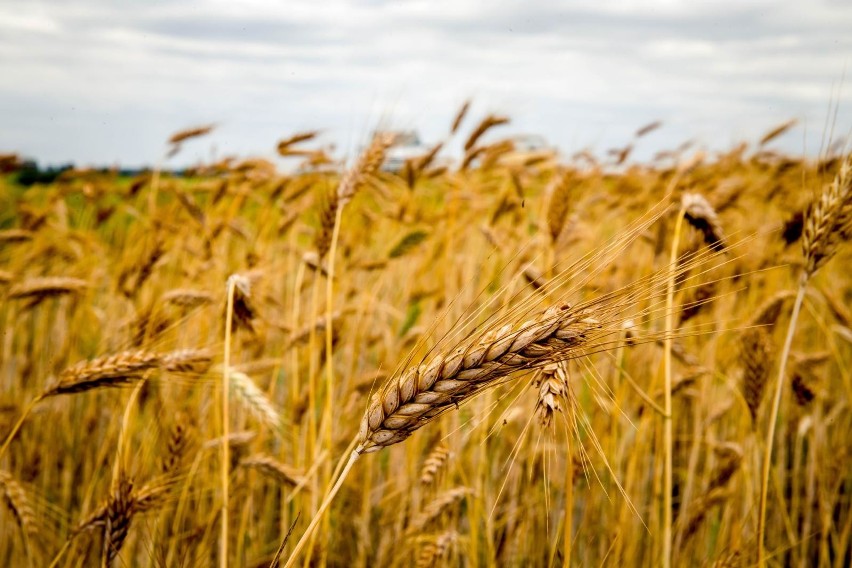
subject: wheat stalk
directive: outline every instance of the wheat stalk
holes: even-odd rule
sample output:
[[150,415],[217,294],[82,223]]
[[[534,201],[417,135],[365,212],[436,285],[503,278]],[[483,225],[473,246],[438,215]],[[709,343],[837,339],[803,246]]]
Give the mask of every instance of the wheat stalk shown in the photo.
[[780,360],[779,370],[775,383],[773,402],[770,416],[761,472],[761,486],[758,521],[758,565],[762,568],[766,562],[764,545],[766,529],[766,514],[769,479],[775,434],[786,372],[786,367],[798,318],[810,278],[835,254],[841,242],[848,240],[852,231],[852,154],[844,160],[837,175],[808,209],[804,223],[802,238],[804,269],[801,274],[797,291]]

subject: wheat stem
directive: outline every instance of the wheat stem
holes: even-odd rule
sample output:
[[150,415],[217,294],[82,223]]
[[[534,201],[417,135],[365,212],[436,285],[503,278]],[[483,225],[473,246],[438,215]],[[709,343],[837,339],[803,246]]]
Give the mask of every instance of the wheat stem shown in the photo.
[[333,499],[341,487],[353,465],[357,461],[361,454],[361,449],[359,445],[352,451],[349,458],[334,485],[327,494],[314,517],[305,532],[297,543],[284,568],[292,568],[295,564],[302,549],[306,545],[312,534],[321,520],[323,515],[330,505]]
[[770,417],[762,467],[761,486],[758,523],[758,566],[763,567],[765,563],[765,552],[764,545],[766,526],[766,510],[771,463],[776,424],[780,406],[787,360],[789,355],[797,321],[807,287],[808,275],[805,271],[801,277],[782,352]]
[[675,282],[677,270],[677,256],[682,226],[685,212],[685,208],[681,207],[677,215],[672,243],[670,263],[671,269],[668,276],[665,322],[666,334],[664,354],[664,373],[665,377],[664,396],[664,439],[663,536],[663,555],[662,564],[663,568],[671,568],[672,542],[672,502],[673,480],[672,476],[673,462],[672,399],[672,355],[673,305]]
[[229,475],[229,445],[228,441],[229,429],[230,350],[236,280],[233,276],[228,279],[227,286],[227,303],[225,323],[225,335],[223,365],[222,400],[222,431],[223,440],[221,454],[222,514],[221,525],[220,560],[220,567],[226,568],[228,563],[228,509]]
[[[326,356],[326,403],[323,421],[324,425],[324,441],[329,452],[333,452],[332,424],[333,420],[334,380],[333,357],[333,296],[334,276],[336,249],[338,244],[343,206],[339,206],[336,212],[330,248],[328,256],[328,276],[326,280],[325,352]],[[332,483],[331,472],[331,465],[329,460],[324,468],[324,475],[327,488]],[[327,519],[324,528],[323,535],[328,534]],[[321,549],[326,550],[325,546]]]

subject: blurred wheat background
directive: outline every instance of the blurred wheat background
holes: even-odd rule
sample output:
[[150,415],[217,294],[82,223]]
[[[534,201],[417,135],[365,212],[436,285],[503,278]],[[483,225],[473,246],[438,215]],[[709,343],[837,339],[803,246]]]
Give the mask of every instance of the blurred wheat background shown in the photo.
[[[295,165],[287,175],[262,158],[202,164],[180,175],[158,170],[129,178],[114,171],[70,169],[49,183],[22,186],[16,156],[4,156],[0,188],[0,326],[0,432],[4,441],[0,463],[0,557],[8,566],[211,566],[226,560],[232,566],[268,566],[287,559],[336,475],[335,466],[353,447],[371,397],[446,341],[463,342],[494,314],[519,326],[517,310],[537,314],[567,299],[598,311],[594,325],[607,331],[585,348],[504,377],[403,440],[360,457],[298,561],[331,566],[441,566],[661,565],[668,544],[674,566],[846,566],[852,549],[851,390],[852,330],[849,234],[849,156],[837,153],[801,160],[768,149],[791,123],[774,128],[759,140],[713,156],[686,147],[660,153],[651,163],[633,163],[628,145],[603,157],[523,150],[499,133],[505,117],[466,115],[466,105],[446,131],[466,149],[452,161],[439,158],[438,146],[388,169],[394,136],[380,134],[346,165],[333,162],[309,131],[286,138],[276,149]],[[761,476],[777,384],[780,402],[768,477],[764,558],[758,559]],[[802,274],[810,274],[788,355],[781,352]],[[173,153],[210,131],[205,127],[176,133],[165,148]],[[632,289],[635,313],[595,301]],[[666,289],[654,273],[672,277],[672,305],[655,302]],[[665,446],[666,393],[671,404],[671,449]],[[835,208],[831,222],[819,222],[821,201]],[[665,498],[667,453],[672,459],[670,501]],[[230,415],[221,414],[226,377]]]

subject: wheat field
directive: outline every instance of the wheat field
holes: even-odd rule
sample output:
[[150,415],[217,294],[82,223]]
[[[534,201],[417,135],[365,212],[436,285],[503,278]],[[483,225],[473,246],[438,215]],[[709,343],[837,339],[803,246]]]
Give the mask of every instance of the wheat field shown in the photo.
[[[116,171],[68,170],[49,183],[20,184],[15,156],[4,156],[0,186],[0,562],[5,566],[749,566],[842,567],[852,564],[852,263],[852,157],[837,148],[813,159],[783,155],[770,149],[791,123],[768,130],[764,137],[714,155],[684,145],[644,163],[631,159],[633,144],[657,124],[640,129],[629,143],[604,155],[521,151],[499,133],[505,116],[468,116],[464,106],[446,133],[464,149],[450,161],[438,146],[393,171],[381,166],[396,140],[380,132],[345,164],[333,161],[310,132],[294,134],[277,145],[289,174],[265,159],[225,159],[176,174],[164,167],[131,178]],[[178,131],[166,144],[167,156],[200,142],[211,126]]]

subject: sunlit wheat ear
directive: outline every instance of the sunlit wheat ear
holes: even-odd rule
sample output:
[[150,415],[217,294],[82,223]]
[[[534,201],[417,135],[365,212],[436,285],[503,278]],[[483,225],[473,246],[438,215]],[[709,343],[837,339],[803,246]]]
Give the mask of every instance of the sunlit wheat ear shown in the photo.
[[411,366],[406,372],[392,379],[371,399],[360,427],[361,452],[368,453],[402,441],[418,429],[514,372],[538,367],[569,357],[572,350],[577,350],[587,343],[589,334],[599,329],[601,325],[590,310],[576,309],[563,305],[548,310],[536,319],[519,324],[509,324],[466,340],[452,352],[436,354],[420,366]]
[[274,406],[263,391],[259,389],[252,379],[247,375],[239,371],[231,370],[229,374],[230,389],[245,406],[250,413],[259,421],[267,427],[274,431],[278,431],[282,424],[280,416]]
[[749,323],[749,326],[766,326],[770,329],[775,325],[787,301],[795,297],[795,292],[784,290],[775,294],[766,300],[758,307]]
[[165,474],[173,473],[179,470],[186,457],[186,451],[190,443],[190,425],[185,413],[179,412],[176,416],[168,435],[166,452],[162,457],[160,463],[161,472]]
[[711,490],[715,488],[725,486],[739,469],[742,462],[744,453],[741,445],[733,442],[728,442],[714,447],[714,452],[720,460],[715,468],[709,484]]
[[421,469],[420,480],[422,485],[428,487],[434,484],[447,462],[450,456],[450,450],[443,442],[439,442],[429,454],[425,460]]
[[507,117],[492,115],[488,115],[483,119],[471,133],[464,144],[464,150],[469,155],[471,151],[476,145],[480,138],[489,130],[497,126],[508,124],[509,120]]
[[[537,369],[549,364],[582,356],[589,350],[605,350],[612,347],[629,309],[643,299],[652,301],[652,307],[639,315],[646,319],[661,311],[660,298],[670,278],[684,273],[718,254],[711,251],[697,255],[688,263],[657,273],[580,305],[558,304],[529,320],[523,321],[537,304],[523,302],[498,321],[493,320],[481,330],[464,338],[460,329],[472,319],[457,326],[450,339],[461,338],[454,347],[436,349],[419,364],[409,364],[405,370],[393,376],[370,400],[359,429],[359,453],[373,452],[401,441],[442,414],[468,401],[483,390],[517,376],[522,372]],[[578,287],[589,281],[588,272],[620,253],[635,234],[636,227],[625,238],[616,240],[597,255],[589,256],[573,268]],[[552,281],[567,286],[568,271]]]
[[117,525],[123,517],[125,532],[129,527],[129,523],[134,515],[155,511],[169,501],[180,477],[170,473],[152,479],[147,483],[137,488],[133,482],[124,474],[115,485],[107,500],[97,507],[71,530],[70,538],[74,539],[79,535],[97,528],[106,528],[110,516],[114,517],[113,524]]
[[121,549],[128,533],[133,516],[133,482],[122,474],[117,481],[112,491],[107,505],[104,529],[103,549],[101,559],[101,565],[105,568],[109,567]]
[[31,230],[11,228],[13,229],[8,229],[0,230],[0,243],[17,243],[29,241],[34,237],[35,233]]
[[203,375],[209,370],[213,362],[213,355],[211,351],[204,349],[191,349],[182,349],[162,354],[160,364],[163,370],[172,373],[178,373],[196,375]]
[[771,356],[773,349],[771,338],[765,328],[755,326],[744,331],[741,337],[740,346],[740,352],[743,369],[743,391],[745,400],[752,418],[752,422],[756,424],[758,410],[764,394],[771,369]]
[[436,537],[433,541],[426,544],[422,547],[416,562],[416,568],[432,568],[439,565],[458,538],[458,533],[453,530],[449,530]]
[[721,250],[725,248],[724,238],[722,228],[716,212],[706,198],[700,194],[694,193],[685,193],[682,198],[682,207],[684,211],[684,218],[695,228],[703,234],[704,240],[708,247],[715,251]]
[[844,161],[839,172],[832,182],[809,208],[806,214],[802,237],[803,254],[805,259],[805,271],[808,276],[812,275],[835,254],[840,243],[849,239],[852,228],[852,156]]
[[546,218],[549,232],[552,242],[556,242],[561,234],[566,223],[569,212],[573,203],[572,196],[574,178],[572,173],[568,172],[564,172],[557,175],[549,191],[549,200]]
[[763,146],[780,136],[797,124],[797,120],[793,119],[784,122],[771,129],[764,134],[759,141],[759,145]]
[[28,307],[34,306],[47,298],[66,295],[78,294],[90,286],[87,281],[77,278],[57,276],[59,277],[40,277],[27,279],[13,284],[8,293],[8,299],[13,300],[22,299],[29,300]]
[[201,126],[188,128],[177,132],[170,136],[167,142],[171,146],[166,157],[172,157],[180,151],[182,143],[194,138],[196,138],[207,135],[215,128],[215,124],[210,124]]
[[314,242],[317,252],[317,265],[321,265],[323,259],[332,247],[335,228],[338,224],[342,209],[376,174],[384,161],[387,151],[394,142],[395,136],[389,133],[378,133],[374,137],[366,151],[362,153],[354,165],[344,173],[336,189],[326,190],[322,196],[321,208],[319,213],[320,221],[320,226],[315,235]]
[[277,146],[277,150],[280,156],[304,155],[305,151],[296,149],[293,147],[300,144],[314,139],[319,133],[318,131],[309,131],[305,132],[301,132],[280,141]]
[[455,134],[458,130],[462,122],[466,116],[469,110],[471,105],[471,101],[467,99],[462,105],[457,112],[452,122],[450,132],[451,134]]
[[75,394],[98,388],[122,386],[132,383],[142,378],[147,372],[160,366],[162,359],[158,354],[142,350],[127,351],[90,360],[81,362],[67,369],[60,374],[57,381],[41,394],[41,398],[65,394]]
[[569,375],[567,362],[561,361],[544,366],[540,371],[535,383],[539,389],[538,399],[536,405],[536,412],[543,427],[547,428],[551,426],[554,415],[558,414],[564,411],[569,403]]
[[37,539],[41,530],[31,500],[26,490],[10,473],[0,470],[0,497],[7,510],[11,513],[17,523],[28,548],[33,540]]
[[240,461],[240,465],[245,468],[254,469],[284,485],[295,486],[303,485],[308,481],[303,472],[297,469],[280,462],[273,457],[263,454],[257,454]]
[[391,133],[378,133],[374,137],[366,151],[362,153],[355,165],[344,174],[337,189],[337,197],[341,207],[345,206],[354,196],[378,171],[384,161],[386,153],[397,137]]
[[163,294],[161,298],[162,302],[189,309],[198,307],[212,303],[215,300],[212,294],[205,291],[190,289],[174,289]]
[[257,316],[257,314],[252,297],[252,282],[250,278],[241,274],[234,274],[229,277],[229,284],[233,282],[232,315],[231,331],[233,332],[240,328],[244,328],[251,333],[254,333],[254,328],[253,321]]
[[465,499],[472,495],[473,491],[469,488],[465,487],[457,487],[442,493],[437,496],[423,508],[423,510],[412,518],[409,524],[406,532],[410,535],[416,534],[420,532],[441,515],[459,504]]

